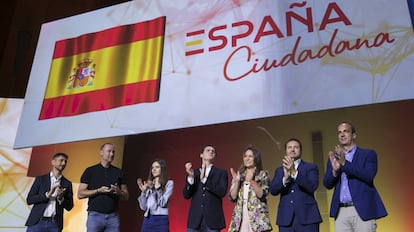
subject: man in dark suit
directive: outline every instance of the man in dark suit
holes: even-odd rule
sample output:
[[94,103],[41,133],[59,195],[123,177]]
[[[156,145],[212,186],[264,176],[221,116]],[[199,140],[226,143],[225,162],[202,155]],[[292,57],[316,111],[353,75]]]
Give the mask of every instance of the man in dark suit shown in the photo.
[[356,136],[356,132],[354,127],[351,123],[343,122],[338,125],[338,131],[337,129],[339,144],[335,148],[335,152],[330,151],[323,183],[327,189],[335,188],[331,202],[330,217],[335,218],[334,228],[336,232],[354,231],[363,232],[372,232],[376,231],[376,219],[386,217],[387,213],[382,201],[374,185],[374,178],[377,172],[377,155],[375,151],[370,149],[364,149],[357,147],[355,142]]
[[274,177],[270,186],[270,193],[273,195],[280,195],[280,199],[276,223],[279,227],[279,232],[319,232],[319,224],[323,221],[322,220],[317,203],[314,197],[314,193],[318,187],[319,183],[319,173],[318,168],[315,164],[307,162],[301,159],[302,149],[301,143],[298,139],[292,138],[285,143],[286,154],[282,161],[282,166],[278,167],[275,171]]
[[26,223],[27,228],[27,232],[60,232],[63,228],[63,209],[69,211],[74,207],[73,198],[72,183],[61,174],[66,166],[68,157],[65,153],[56,153],[51,160],[52,169],[50,173],[36,177],[27,197],[27,204],[33,206]]
[[186,163],[185,168],[187,173],[186,182],[183,191],[183,195],[185,199],[192,199],[188,216],[187,228],[187,232],[217,232],[226,227],[224,214],[222,204],[222,198],[226,196],[228,184],[228,175],[226,171],[218,168],[213,165],[214,159],[216,155],[216,151],[214,147],[210,145],[206,145],[203,149],[200,155],[202,162],[202,164],[200,168],[193,170],[191,163]]

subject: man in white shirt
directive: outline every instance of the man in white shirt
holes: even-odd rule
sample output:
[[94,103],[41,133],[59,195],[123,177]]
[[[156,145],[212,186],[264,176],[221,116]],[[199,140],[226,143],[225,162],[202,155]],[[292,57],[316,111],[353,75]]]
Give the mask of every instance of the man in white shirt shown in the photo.
[[73,197],[72,183],[62,175],[62,173],[66,166],[68,157],[65,153],[56,153],[53,157],[51,161],[52,168],[51,172],[41,176],[36,177],[27,197],[27,204],[33,206],[26,223],[27,228],[27,232],[61,232],[63,228],[63,209],[69,211],[74,207]]

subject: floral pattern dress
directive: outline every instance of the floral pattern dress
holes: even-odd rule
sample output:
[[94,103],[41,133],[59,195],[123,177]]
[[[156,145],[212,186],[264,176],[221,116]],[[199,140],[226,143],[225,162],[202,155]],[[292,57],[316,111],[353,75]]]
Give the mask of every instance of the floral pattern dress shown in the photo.
[[[239,184],[240,188],[236,199],[230,199],[236,202],[229,228],[228,232],[245,232],[240,230],[242,224],[243,214],[243,208],[245,204],[247,204],[248,218],[250,223],[250,227],[252,232],[260,232],[271,231],[272,227],[270,221],[269,212],[266,197],[269,192],[269,186],[270,180],[268,172],[263,169],[254,179],[263,190],[263,196],[260,198],[256,196],[256,194],[251,185],[248,186],[248,194],[245,193],[244,182]],[[235,184],[233,179],[231,188],[233,188]],[[245,201],[244,199],[247,194],[247,198]]]

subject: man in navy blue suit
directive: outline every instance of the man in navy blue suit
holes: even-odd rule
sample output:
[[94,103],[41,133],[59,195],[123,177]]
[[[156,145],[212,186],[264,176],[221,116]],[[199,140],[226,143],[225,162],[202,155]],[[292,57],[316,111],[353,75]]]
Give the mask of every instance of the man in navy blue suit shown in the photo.
[[64,209],[69,211],[74,207],[73,198],[72,183],[62,175],[62,173],[66,166],[68,157],[65,153],[56,153],[53,157],[51,162],[52,166],[52,169],[50,173],[36,177],[27,197],[27,204],[33,206],[26,223],[27,228],[27,232],[60,232],[63,228],[63,217]]
[[185,168],[187,173],[186,182],[183,191],[183,195],[185,199],[192,199],[188,216],[187,228],[187,232],[217,232],[226,227],[224,214],[222,204],[222,198],[226,196],[228,184],[228,175],[226,171],[213,165],[216,154],[215,147],[208,145],[202,149],[200,156],[202,163],[201,167],[194,170],[191,163],[186,163]]
[[315,164],[307,162],[301,159],[302,151],[302,144],[298,139],[292,138],[285,143],[286,154],[282,160],[282,165],[275,170],[275,174],[269,189],[272,195],[280,195],[280,199],[276,223],[279,227],[279,232],[319,232],[319,224],[323,221],[322,220],[317,203],[314,197],[314,193],[318,187],[319,183],[319,173],[318,168]]
[[331,202],[330,217],[335,218],[335,232],[353,231],[358,232],[376,232],[376,219],[387,216],[387,212],[379,195],[374,185],[374,181],[377,171],[377,155],[375,151],[371,149],[362,149],[355,144],[356,134],[355,128],[350,122],[343,122],[338,125],[337,129],[339,144],[335,147],[335,151],[330,151],[323,183],[327,189],[335,188]]

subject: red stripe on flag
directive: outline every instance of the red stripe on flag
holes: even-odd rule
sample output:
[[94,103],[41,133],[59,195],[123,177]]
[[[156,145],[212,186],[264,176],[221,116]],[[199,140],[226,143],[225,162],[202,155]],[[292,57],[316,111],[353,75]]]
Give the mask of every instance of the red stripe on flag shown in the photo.
[[153,20],[141,22],[134,24],[120,26],[97,32],[87,34],[74,38],[58,41],[56,42],[53,57],[53,59],[69,56],[113,46],[118,45],[125,44],[148,39],[164,35],[165,19],[167,18],[164,16]]
[[78,94],[69,95],[48,99],[44,99],[39,120],[48,119],[58,117],[71,116],[91,112],[100,111],[133,104],[158,101],[159,95],[159,80],[153,80],[151,81],[139,82],[131,84],[118,86],[110,88]]

